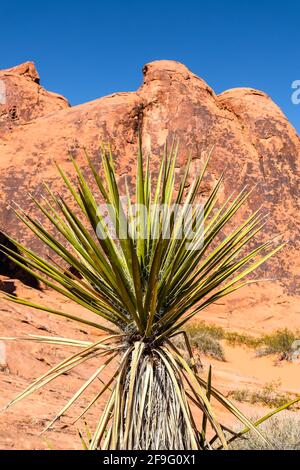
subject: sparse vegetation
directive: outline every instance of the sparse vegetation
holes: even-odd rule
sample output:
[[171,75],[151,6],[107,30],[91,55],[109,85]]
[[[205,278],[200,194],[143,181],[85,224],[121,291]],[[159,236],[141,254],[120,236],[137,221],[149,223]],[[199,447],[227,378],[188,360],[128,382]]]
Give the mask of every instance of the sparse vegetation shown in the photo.
[[192,324],[186,326],[185,330],[191,338],[195,338],[198,334],[203,333],[208,334],[212,337],[217,340],[220,340],[224,338],[225,331],[223,328],[213,324],[208,324],[204,322],[200,322],[196,323],[190,323]]
[[[272,417],[261,425],[259,427],[263,434],[267,435],[273,449],[280,450],[300,450],[300,416],[286,412],[281,413]],[[255,435],[250,431],[247,435],[237,439],[232,442],[229,447],[230,450],[269,450],[270,448]]]
[[223,329],[213,325],[207,325],[203,323],[196,326],[192,325],[186,328],[192,348],[196,348],[198,352],[203,354],[214,358],[221,361],[225,361],[225,356],[224,349],[221,344],[219,340],[223,338]]
[[244,345],[251,348],[257,348],[260,343],[261,339],[253,336],[236,332],[226,332],[228,331],[224,332],[224,338],[229,345],[234,346]]
[[280,355],[282,359],[290,359],[292,352],[292,345],[295,340],[300,338],[300,333],[298,332],[294,333],[286,328],[285,329],[279,330],[269,335],[266,335],[261,338],[260,346],[256,353],[260,356],[265,355],[276,354]]
[[[292,400],[296,397],[294,394],[283,392],[280,389],[281,384],[280,380],[276,380],[266,383],[260,390],[240,389],[236,389],[229,392],[228,396],[239,402],[247,402],[253,404],[259,404],[270,407],[279,407]],[[298,406],[294,405],[293,410]]]
[[[246,334],[233,331],[227,331],[221,327],[213,324],[208,324],[202,321],[203,322],[195,323],[186,327],[186,331],[191,339],[191,343],[202,352],[205,354],[209,354],[209,347],[205,348],[206,338],[212,345],[212,349],[221,350],[224,358],[224,350],[220,342],[222,339],[232,346],[246,346],[255,349],[257,356],[276,354],[282,359],[290,360],[292,352],[292,345],[295,340],[300,338],[300,331],[293,332],[287,328],[278,330],[273,333],[256,337]],[[201,344],[201,338],[204,337],[203,346]],[[220,358],[212,354],[213,357]],[[197,340],[199,336],[199,341]]]

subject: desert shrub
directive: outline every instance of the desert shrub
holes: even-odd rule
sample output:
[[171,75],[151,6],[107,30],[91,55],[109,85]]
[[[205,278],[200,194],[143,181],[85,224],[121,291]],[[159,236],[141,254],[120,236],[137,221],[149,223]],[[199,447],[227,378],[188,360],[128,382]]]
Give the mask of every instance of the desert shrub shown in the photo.
[[[263,335],[258,337],[234,331],[227,331],[221,327],[214,324],[208,324],[204,321],[197,323],[193,323],[185,329],[195,347],[205,354],[209,354],[218,359],[220,355],[218,351],[224,351],[219,341],[224,340],[232,346],[245,346],[256,349],[256,356],[262,356],[276,354],[282,359],[290,360],[293,352],[292,347],[293,342],[300,338],[300,332],[296,331],[294,332],[286,328],[278,330],[268,335]],[[212,354],[209,353],[210,346],[211,344]],[[203,343],[201,346],[201,339]]]
[[225,332],[223,328],[218,326],[214,324],[207,324],[207,323],[203,321],[198,323],[193,323],[190,325],[186,326],[186,331],[191,338],[196,337],[199,333],[203,333],[208,334],[215,339],[220,340],[224,338]]
[[282,355],[282,359],[290,359],[292,352],[292,345],[294,341],[300,337],[299,333],[295,333],[290,330],[286,328],[284,329],[278,330],[273,333],[269,335],[265,335],[261,338],[260,343],[261,347],[257,351],[257,355],[261,356],[266,355],[274,354],[278,354]]
[[203,332],[194,336],[191,342],[199,351],[199,352],[212,357],[216,359],[221,361],[225,361],[225,355],[224,350],[222,346],[219,341],[214,338],[213,336],[208,333]]
[[[263,434],[267,436],[271,444],[271,448],[281,450],[300,450],[300,416],[286,412],[279,413],[281,414],[273,416],[259,426],[259,428]],[[232,450],[269,450],[270,448],[250,431],[245,437],[237,439],[230,444],[229,449]]]
[[279,388],[281,384],[280,380],[275,380],[265,384],[263,387],[257,390],[242,389],[238,389],[230,391],[227,396],[229,396],[237,401],[242,402],[247,402],[253,404],[259,404],[270,407],[279,407],[292,400],[296,396],[286,392],[282,392]]
[[257,347],[260,343],[260,339],[252,336],[251,335],[243,334],[235,332],[225,332],[224,336],[228,344],[235,346],[244,345],[253,348]]
[[223,338],[224,334],[223,329],[214,325],[209,325],[203,322],[197,324],[193,324],[187,327],[186,330],[192,347],[197,349],[201,353],[205,355],[209,356],[221,361],[225,361],[225,355],[224,350],[219,340]]
[[245,402],[249,401],[249,391],[250,390],[242,388],[244,389],[239,389],[231,390],[228,394],[228,396],[239,402]]

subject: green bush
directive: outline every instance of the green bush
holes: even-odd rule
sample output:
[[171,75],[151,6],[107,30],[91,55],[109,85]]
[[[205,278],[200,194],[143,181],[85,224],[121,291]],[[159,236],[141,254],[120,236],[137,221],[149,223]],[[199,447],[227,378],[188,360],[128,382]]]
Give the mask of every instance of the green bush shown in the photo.
[[202,321],[201,323],[193,324],[186,327],[186,331],[188,335],[190,343],[192,348],[196,348],[199,352],[207,356],[209,356],[221,361],[225,361],[225,357],[224,350],[219,340],[224,338],[224,334],[223,329],[214,325],[208,325]]
[[247,402],[253,404],[259,404],[270,407],[279,407],[290,401],[295,397],[292,393],[282,392],[279,388],[281,384],[280,380],[276,380],[267,383],[260,389],[256,390],[242,389],[238,389],[230,391],[227,396],[229,396],[237,401],[242,402]]
[[[246,334],[233,331],[228,331],[214,324],[208,324],[202,321],[188,326],[186,330],[194,346],[198,348],[203,354],[208,354],[218,359],[222,353],[224,357],[224,351],[219,341],[224,339],[230,346],[246,346],[255,349],[257,356],[262,356],[274,354],[278,354],[283,359],[290,360],[292,352],[292,345],[294,341],[300,337],[300,331],[293,332],[286,328],[277,330],[273,333],[256,337]],[[208,352],[211,344],[212,353]]]
[[279,330],[269,335],[266,335],[262,337],[260,342],[261,346],[257,351],[257,354],[260,355],[280,354],[286,359],[290,359],[292,351],[292,345],[295,340],[299,338],[299,333],[294,334],[294,333],[286,328],[285,329]]

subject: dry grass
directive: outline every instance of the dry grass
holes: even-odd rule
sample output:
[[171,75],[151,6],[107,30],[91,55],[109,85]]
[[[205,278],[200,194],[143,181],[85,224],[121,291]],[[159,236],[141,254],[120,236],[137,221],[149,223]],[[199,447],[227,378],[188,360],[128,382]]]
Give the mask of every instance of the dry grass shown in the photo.
[[210,355],[220,360],[225,360],[224,350],[220,342],[222,339],[232,346],[246,346],[255,349],[258,356],[276,354],[282,359],[290,360],[292,353],[292,345],[294,341],[300,338],[300,331],[294,332],[286,328],[277,330],[273,333],[269,335],[264,335],[257,337],[233,331],[229,332],[220,327],[213,324],[207,324],[203,321],[198,323],[194,323],[186,328],[186,332],[188,333],[192,346],[196,348],[204,354]]
[[[260,431],[266,436],[271,444],[273,449],[282,450],[300,450],[300,416],[295,414],[291,415],[291,413],[285,412],[281,412],[281,413],[272,417],[260,426],[259,427]],[[270,448],[265,445],[264,442],[251,432],[246,434],[244,438],[236,439],[230,446],[230,450],[269,450]],[[259,417],[256,417],[252,419],[254,421]]]
[[285,329],[279,330],[270,335],[266,335],[261,338],[261,346],[258,348],[257,353],[259,356],[264,355],[277,354],[281,355],[282,359],[290,360],[292,352],[292,345],[295,340],[299,339],[300,333],[298,332],[294,333],[286,328]]
[[[239,402],[247,402],[253,404],[259,404],[273,408],[279,407],[292,400],[295,398],[295,395],[286,392],[282,392],[280,389],[281,384],[280,380],[277,380],[266,383],[261,389],[257,390],[241,389],[236,389],[229,392],[228,396],[234,399]],[[291,409],[295,409],[298,407],[295,406]]]
[[223,338],[223,329],[213,325],[207,325],[204,323],[200,323],[202,324],[192,325],[187,327],[186,329],[192,348],[196,349],[201,353],[205,355],[209,356],[221,361],[225,361],[225,357],[224,350],[219,340]]

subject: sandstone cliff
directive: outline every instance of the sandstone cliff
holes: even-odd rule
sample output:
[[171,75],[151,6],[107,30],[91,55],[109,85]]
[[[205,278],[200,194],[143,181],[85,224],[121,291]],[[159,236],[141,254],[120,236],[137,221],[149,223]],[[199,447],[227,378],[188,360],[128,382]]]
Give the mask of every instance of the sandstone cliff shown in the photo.
[[[247,184],[252,185],[258,183],[254,196],[249,200],[248,210],[263,204],[270,213],[271,219],[267,229],[267,236],[276,233],[283,233],[285,239],[289,239],[289,245],[280,255],[269,262],[264,269],[266,275],[278,280],[264,284],[252,285],[204,311],[197,319],[213,322],[231,331],[237,330],[255,335],[281,328],[300,329],[299,297],[296,293],[299,276],[299,188],[299,170],[300,142],[296,132],[276,104],[264,92],[242,88],[227,91],[218,96],[207,84],[181,64],[169,60],[149,63],[143,68],[144,80],[140,89],[132,93],[118,93],[71,108],[65,98],[47,91],[39,85],[39,74],[31,62],[0,72],[0,231],[6,231],[40,251],[44,250],[16,220],[9,207],[13,199],[31,212],[35,211],[28,197],[28,192],[40,194],[43,179],[55,189],[61,190],[61,182],[53,166],[53,158],[70,170],[69,152],[84,166],[82,146],[86,147],[95,164],[99,167],[98,144],[100,140],[112,141],[121,183],[123,174],[129,175],[129,181],[134,180],[138,130],[141,130],[145,152],[152,151],[151,164],[154,172],[159,161],[161,148],[167,137],[171,140],[175,132],[181,143],[178,176],[182,172],[188,151],[193,152],[195,167],[201,160],[201,154],[214,144],[215,150],[203,191],[205,195],[222,170],[227,174],[222,193],[227,195]],[[52,417],[75,392],[91,371],[86,369],[75,371],[50,385],[47,389],[33,395],[0,417],[0,448],[47,448],[44,440],[38,435],[48,419]],[[213,361],[209,358],[202,358],[206,376],[208,364],[215,362],[214,381],[226,393],[234,387],[264,386],[265,382],[281,378],[284,389],[299,394],[298,364],[281,364],[280,368],[274,365],[274,358],[255,358],[254,351],[241,348],[226,349],[226,363]],[[68,349],[32,343],[8,343],[5,358],[0,359],[0,408],[33,380],[70,353]],[[0,336],[35,334],[97,339],[94,331],[83,329],[71,322],[0,299]],[[2,284],[21,297],[80,315],[82,309],[56,294],[26,287],[22,275],[0,257],[0,289]],[[48,436],[55,448],[81,448],[75,427],[66,428],[66,424],[86,406],[91,397],[87,396]],[[87,414],[88,425],[93,429],[102,405],[98,404],[98,411]],[[254,415],[267,413],[265,409],[250,408],[243,411]],[[0,233],[0,243],[6,238]],[[17,276],[21,281],[12,281]]]
[[117,93],[77,106],[69,107],[67,100],[42,88],[39,83],[39,76],[32,61],[0,72],[0,79],[5,85],[7,103],[0,105],[0,227],[24,240],[28,238],[29,246],[36,243],[16,221],[9,207],[12,200],[32,210],[27,193],[39,194],[43,179],[59,190],[61,183],[53,166],[53,158],[69,169],[68,152],[83,163],[82,146],[86,147],[96,165],[99,159],[98,146],[100,140],[112,142],[119,173],[134,178],[138,128],[142,132],[144,150],[152,153],[151,163],[155,172],[163,144],[167,138],[172,139],[175,133],[181,142],[178,172],[182,171],[188,151],[193,153],[196,164],[203,151],[215,146],[214,156],[210,166],[207,190],[224,169],[226,176],[224,194],[230,194],[233,188],[237,190],[246,185],[258,184],[255,194],[248,203],[252,210],[263,203],[272,216],[267,229],[268,234],[283,233],[284,238],[289,240],[289,247],[267,266],[268,277],[277,278],[290,293],[295,293],[299,279],[298,242],[299,202],[298,197],[300,140],[294,129],[278,107],[265,93],[249,88],[232,89],[218,95],[202,80],[181,64],[173,61],[157,61],[143,66],[143,85],[134,93]]

